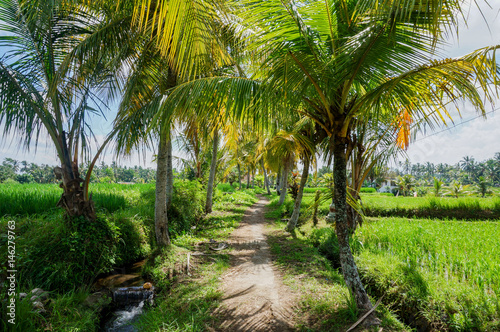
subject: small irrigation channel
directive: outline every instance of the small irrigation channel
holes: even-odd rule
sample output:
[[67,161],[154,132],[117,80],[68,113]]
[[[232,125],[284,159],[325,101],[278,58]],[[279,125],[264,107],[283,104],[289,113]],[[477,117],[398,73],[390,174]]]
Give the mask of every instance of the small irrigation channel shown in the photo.
[[101,317],[101,321],[100,332],[137,332],[138,330],[133,324],[140,316],[148,305],[152,305],[155,292],[155,287],[141,276],[141,269],[145,262],[145,259],[132,265],[116,269],[111,273],[103,276],[96,281],[94,288],[107,290],[112,296],[112,304],[104,310]]

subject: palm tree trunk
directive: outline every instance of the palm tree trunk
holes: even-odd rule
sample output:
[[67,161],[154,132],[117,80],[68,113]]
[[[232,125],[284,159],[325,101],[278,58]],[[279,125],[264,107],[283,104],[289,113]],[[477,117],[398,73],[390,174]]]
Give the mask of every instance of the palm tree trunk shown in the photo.
[[280,195],[280,191],[281,177],[281,169],[280,169],[277,174],[276,177],[276,191],[278,195]]
[[243,189],[242,188],[241,175],[241,168],[239,163],[237,164],[238,174],[239,190]]
[[214,131],[213,145],[212,158],[211,162],[210,171],[207,187],[207,195],[205,209],[205,213],[211,213],[213,204],[213,195],[214,185],[216,170],[217,160],[217,156],[219,140],[219,135],[217,130]]
[[355,263],[349,243],[349,231],[347,223],[346,178],[346,153],[345,149],[346,145],[345,138],[339,137],[335,137],[333,150],[334,152],[334,168],[333,172],[334,180],[334,200],[336,212],[335,220],[336,222],[336,231],[339,243],[340,259],[344,279],[355,298],[357,307],[361,312],[365,312],[371,309],[372,305],[360,279],[357,267]]
[[250,187],[250,174],[251,176],[250,166],[248,166],[247,179],[247,189],[251,188]]
[[62,180],[63,193],[56,206],[61,207],[66,211],[66,215],[71,218],[74,217],[84,216],[87,220],[92,221],[97,218],[91,195],[90,195],[88,200],[85,199],[84,190],[81,184],[85,182],[80,176],[77,162],[72,163],[70,153],[68,147],[66,134],[63,130],[60,140],[60,144],[62,148],[63,154],[60,158],[61,162],[61,167],[55,167],[54,172],[56,179]]
[[166,160],[167,173],[166,184],[166,204],[167,210],[170,208],[172,200],[173,190],[173,179],[174,181],[173,172],[173,165],[172,142],[170,138],[169,138],[167,143]]
[[310,162],[310,156],[305,156],[304,159],[304,167],[297,196],[294,203],[294,209],[291,217],[288,223],[286,228],[288,232],[293,232],[297,225],[298,219],[300,212],[300,208],[303,195],[303,191],[308,178]]
[[284,203],[286,196],[287,191],[288,169],[288,164],[289,164],[288,160],[285,160],[284,167],[282,174],[282,178],[280,181],[281,186],[280,195],[279,205],[281,205]]
[[168,231],[167,202],[167,172],[168,140],[168,136],[165,130],[161,130],[160,135],[159,145],[157,159],[157,173],[155,195],[156,193],[155,202],[155,232],[158,247],[170,246],[170,239]]
[[270,195],[271,195],[270,189],[269,187],[269,183],[266,170],[264,165],[264,161],[265,160],[261,159],[261,163],[263,171],[264,177],[264,183],[265,187],[267,190],[267,194]]

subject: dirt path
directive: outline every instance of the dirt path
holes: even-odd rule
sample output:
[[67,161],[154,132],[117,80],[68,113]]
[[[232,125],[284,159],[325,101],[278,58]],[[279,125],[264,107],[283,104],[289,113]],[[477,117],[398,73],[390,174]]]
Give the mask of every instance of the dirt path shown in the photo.
[[221,307],[215,312],[223,320],[216,331],[293,331],[293,309],[294,297],[289,288],[283,285],[279,271],[273,266],[270,251],[265,234],[266,230],[265,226],[266,222],[264,215],[265,206],[268,202],[264,197],[259,197],[259,201],[247,210],[241,224],[232,234],[228,242],[233,248],[230,254],[231,267],[222,278],[224,296]]

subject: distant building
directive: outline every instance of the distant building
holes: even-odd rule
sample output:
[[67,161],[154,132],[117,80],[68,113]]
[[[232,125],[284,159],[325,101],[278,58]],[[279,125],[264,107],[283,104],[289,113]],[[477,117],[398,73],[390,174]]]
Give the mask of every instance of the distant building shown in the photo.
[[390,193],[394,191],[392,190],[396,190],[399,189],[399,186],[397,186],[396,181],[395,179],[387,179],[382,183],[378,192],[383,193]]

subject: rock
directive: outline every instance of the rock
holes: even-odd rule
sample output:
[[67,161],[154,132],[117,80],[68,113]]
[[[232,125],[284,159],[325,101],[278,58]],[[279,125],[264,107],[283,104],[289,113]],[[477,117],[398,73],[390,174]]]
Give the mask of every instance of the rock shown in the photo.
[[38,300],[40,301],[44,301],[48,300],[49,296],[49,294],[48,292],[43,290],[44,289],[36,288],[29,292],[32,294],[31,301],[33,302]]
[[39,296],[40,295],[45,292],[43,289],[39,288],[36,288],[32,290],[31,293],[31,294]]
[[146,282],[143,286],[144,289],[150,289],[152,286],[153,285],[149,282]]
[[108,306],[111,302],[112,298],[108,292],[97,292],[90,295],[83,301],[83,305],[94,310],[97,310],[98,312],[102,311],[104,307]]
[[36,302],[33,302],[33,308],[35,312],[42,313],[46,312],[46,311],[42,302],[38,301],[34,301]]

